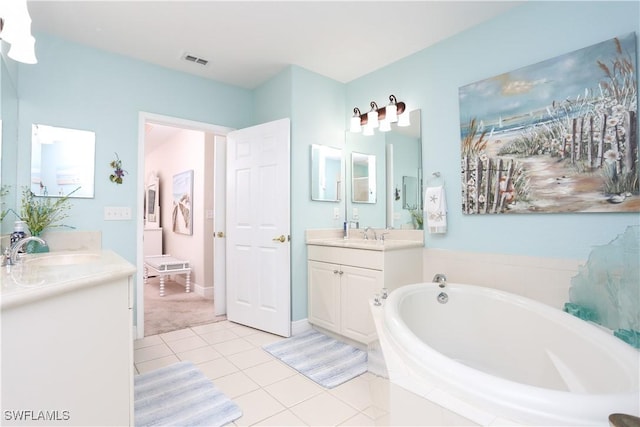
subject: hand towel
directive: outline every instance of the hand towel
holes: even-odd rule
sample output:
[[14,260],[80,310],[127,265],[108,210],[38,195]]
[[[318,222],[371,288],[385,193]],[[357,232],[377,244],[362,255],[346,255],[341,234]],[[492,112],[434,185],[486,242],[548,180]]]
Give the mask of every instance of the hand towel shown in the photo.
[[424,205],[425,207],[428,232],[434,234],[439,234],[446,233],[447,229],[447,222],[446,215],[447,211],[446,206],[446,198],[445,191],[443,186],[434,186],[432,187],[427,187],[425,193]]

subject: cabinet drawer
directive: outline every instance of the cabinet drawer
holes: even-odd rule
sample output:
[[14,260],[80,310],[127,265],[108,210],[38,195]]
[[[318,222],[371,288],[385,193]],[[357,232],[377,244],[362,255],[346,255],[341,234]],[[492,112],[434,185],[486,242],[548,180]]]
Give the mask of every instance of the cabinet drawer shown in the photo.
[[309,260],[313,260],[338,264],[354,266],[378,270],[382,270],[384,263],[384,251],[375,251],[360,249],[312,245],[307,246]]

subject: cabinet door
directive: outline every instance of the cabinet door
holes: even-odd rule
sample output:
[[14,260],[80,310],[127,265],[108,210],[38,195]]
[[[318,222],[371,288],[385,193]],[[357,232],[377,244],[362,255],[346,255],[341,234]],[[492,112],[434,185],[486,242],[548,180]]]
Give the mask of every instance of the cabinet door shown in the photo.
[[341,276],[341,303],[342,335],[346,336],[363,343],[368,343],[376,339],[376,335],[375,326],[370,311],[369,300],[383,288],[383,276],[382,271],[348,266],[341,266],[342,275]]
[[338,333],[340,332],[340,266],[329,263],[313,261],[308,261],[308,319],[310,323]]

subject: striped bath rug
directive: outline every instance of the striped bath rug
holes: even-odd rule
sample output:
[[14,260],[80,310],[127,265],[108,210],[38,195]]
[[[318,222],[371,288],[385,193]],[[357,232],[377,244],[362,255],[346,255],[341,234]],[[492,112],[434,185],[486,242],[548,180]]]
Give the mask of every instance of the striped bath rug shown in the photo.
[[361,350],[311,329],[311,331],[283,340],[263,346],[263,349],[325,388],[332,388],[360,375],[367,371],[367,353]]
[[184,361],[143,374],[134,377],[134,400],[135,426],[224,426],[243,415],[241,409],[218,389],[205,374],[191,362]]

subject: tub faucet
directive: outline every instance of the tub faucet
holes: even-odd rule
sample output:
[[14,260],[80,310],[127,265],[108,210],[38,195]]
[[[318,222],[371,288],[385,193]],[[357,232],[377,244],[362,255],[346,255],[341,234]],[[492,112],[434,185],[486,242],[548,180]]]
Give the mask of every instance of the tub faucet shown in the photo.
[[9,257],[7,261],[7,265],[14,265],[17,263],[19,250],[23,248],[28,242],[32,241],[36,241],[42,245],[46,245],[46,241],[39,237],[35,236],[29,236],[18,241],[12,246],[9,253]]
[[436,283],[438,283],[440,288],[444,288],[446,285],[447,279],[445,275],[441,273],[437,273],[433,278],[433,282]]

